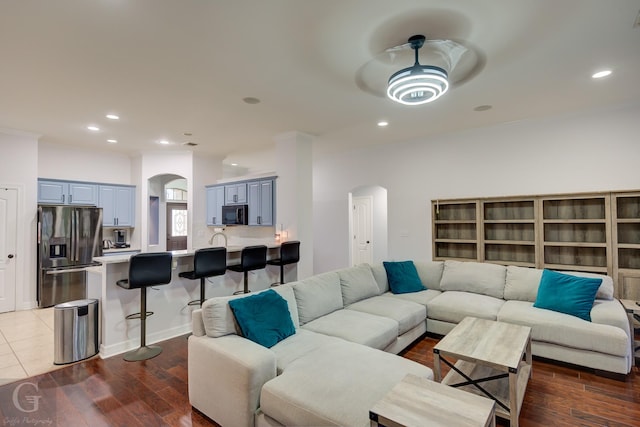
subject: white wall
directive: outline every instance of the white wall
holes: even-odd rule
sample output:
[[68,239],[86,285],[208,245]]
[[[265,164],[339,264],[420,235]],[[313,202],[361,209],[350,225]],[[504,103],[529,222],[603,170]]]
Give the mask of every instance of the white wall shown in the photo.
[[130,185],[135,184],[132,180],[131,172],[132,166],[132,161],[130,157],[123,154],[92,150],[45,143],[40,143],[38,147],[38,177],[47,178]]
[[358,186],[376,184],[388,189],[389,259],[431,259],[431,228],[430,203],[432,199],[447,198],[518,195],[639,189],[640,135],[640,104],[628,104],[602,110],[585,112],[545,119],[529,120],[454,133],[416,141],[360,149],[340,154],[314,152],[314,273],[348,266],[348,216],[345,210],[349,191]]
[[3,129],[0,129],[0,185],[5,185],[17,188],[19,193],[18,206],[18,226],[16,254],[16,310],[30,309],[37,306],[36,261],[37,185],[38,169],[38,136],[31,134]]

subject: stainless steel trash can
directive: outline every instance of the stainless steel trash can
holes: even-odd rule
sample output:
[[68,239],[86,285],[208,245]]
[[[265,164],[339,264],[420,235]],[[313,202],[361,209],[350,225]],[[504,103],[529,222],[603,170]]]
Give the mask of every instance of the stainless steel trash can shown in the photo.
[[78,361],[95,355],[98,351],[98,299],[82,299],[54,305],[54,365],[66,364]]

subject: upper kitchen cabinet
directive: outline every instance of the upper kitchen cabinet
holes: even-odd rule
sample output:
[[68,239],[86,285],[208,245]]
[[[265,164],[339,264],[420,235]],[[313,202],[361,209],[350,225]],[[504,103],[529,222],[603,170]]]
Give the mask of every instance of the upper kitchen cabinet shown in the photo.
[[243,182],[243,183],[228,184],[224,186],[225,194],[225,204],[229,205],[232,204],[247,204],[247,183]]
[[119,226],[126,227],[133,227],[135,224],[135,186],[106,185],[99,185],[99,201],[98,206],[103,209],[103,226],[110,226],[115,227]]
[[207,225],[215,226],[222,225],[222,207],[225,203],[225,186],[219,185],[221,186],[210,186],[206,187],[206,203],[207,201],[206,222]]
[[95,206],[97,203],[97,185],[95,184],[80,182],[38,179],[38,204],[57,204],[80,205],[91,205]]
[[266,179],[264,180],[252,181],[247,183],[248,203],[248,225],[272,226],[274,222],[273,210],[274,205],[273,201],[274,197],[274,179]]

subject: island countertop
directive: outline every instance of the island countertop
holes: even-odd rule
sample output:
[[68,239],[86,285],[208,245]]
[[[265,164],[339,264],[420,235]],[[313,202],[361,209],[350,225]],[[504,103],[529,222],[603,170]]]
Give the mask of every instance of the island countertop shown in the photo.
[[[141,253],[138,251],[131,250],[126,253],[120,254],[111,254],[93,258],[93,260],[104,264],[112,264],[125,262],[129,262],[130,257],[135,254],[133,252]],[[193,256],[196,250],[194,249],[188,249],[186,250],[181,250],[169,251],[175,259],[188,256]],[[230,245],[226,247],[228,254],[239,253],[246,246],[238,245]],[[265,245],[270,249],[280,248],[280,244],[276,243],[266,243]],[[154,252],[153,250],[148,252]]]

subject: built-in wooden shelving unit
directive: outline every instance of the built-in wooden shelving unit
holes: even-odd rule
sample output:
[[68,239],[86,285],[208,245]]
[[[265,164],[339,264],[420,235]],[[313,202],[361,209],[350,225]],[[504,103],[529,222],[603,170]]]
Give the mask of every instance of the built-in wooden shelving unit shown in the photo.
[[611,275],[616,282],[616,294],[620,297],[640,300],[640,191],[634,192],[547,195],[514,197],[440,200],[432,201],[433,260],[451,259],[470,260],[508,265],[601,273]]

